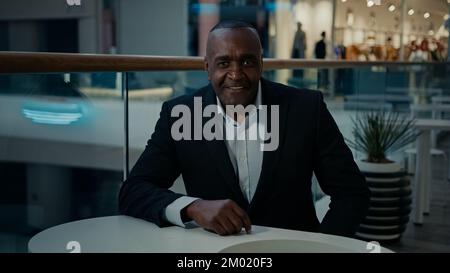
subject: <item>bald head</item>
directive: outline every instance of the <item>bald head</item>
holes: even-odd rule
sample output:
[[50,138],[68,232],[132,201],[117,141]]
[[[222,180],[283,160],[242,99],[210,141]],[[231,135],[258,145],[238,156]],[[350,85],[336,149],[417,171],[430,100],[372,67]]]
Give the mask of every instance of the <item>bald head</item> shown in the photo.
[[212,49],[211,44],[215,39],[222,36],[225,32],[229,31],[233,31],[241,29],[245,29],[251,33],[249,33],[253,40],[253,42],[258,44],[261,55],[262,53],[262,47],[259,35],[257,31],[251,24],[241,21],[229,20],[225,20],[227,21],[222,21],[215,25],[210,31],[208,37],[206,51],[206,55]]

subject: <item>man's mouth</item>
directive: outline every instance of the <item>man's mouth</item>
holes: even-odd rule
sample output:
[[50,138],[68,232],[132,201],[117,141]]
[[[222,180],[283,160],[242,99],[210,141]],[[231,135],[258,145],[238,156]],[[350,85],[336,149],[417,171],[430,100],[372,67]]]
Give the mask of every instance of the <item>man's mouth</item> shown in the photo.
[[226,87],[232,90],[234,90],[238,91],[244,89],[244,87],[242,86],[228,86],[230,87]]
[[239,92],[247,90],[249,88],[245,85],[229,85],[225,86],[225,89],[227,89],[231,91],[232,92]]

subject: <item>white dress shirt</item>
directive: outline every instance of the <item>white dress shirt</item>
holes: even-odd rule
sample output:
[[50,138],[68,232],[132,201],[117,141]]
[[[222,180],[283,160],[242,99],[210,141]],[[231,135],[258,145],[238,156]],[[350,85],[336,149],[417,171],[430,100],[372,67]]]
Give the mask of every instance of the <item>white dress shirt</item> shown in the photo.
[[[261,84],[259,83],[256,99],[254,104],[256,108],[247,115],[244,122],[239,123],[226,114],[217,96],[218,114],[224,116],[225,141],[226,147],[236,175],[237,175],[242,193],[249,203],[251,202],[257,187],[262,167],[263,153],[261,149],[261,142],[259,136],[259,132],[265,132],[265,124],[258,124],[258,119],[257,110],[261,104]],[[177,199],[167,206],[165,210],[165,216],[167,220],[173,224],[183,227],[186,227],[181,218],[181,210],[199,198],[184,196]]]

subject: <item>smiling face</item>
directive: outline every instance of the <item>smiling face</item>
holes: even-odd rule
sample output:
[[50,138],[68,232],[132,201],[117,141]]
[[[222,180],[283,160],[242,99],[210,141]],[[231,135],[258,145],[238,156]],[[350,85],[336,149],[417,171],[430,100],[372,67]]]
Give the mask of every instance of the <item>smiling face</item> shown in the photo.
[[223,28],[214,30],[209,35],[205,60],[205,69],[207,70],[209,79],[217,96],[223,105],[241,105],[246,106],[254,101],[258,90],[258,85],[262,71],[262,58],[261,45],[258,36],[255,31],[250,28],[243,27],[241,28]]

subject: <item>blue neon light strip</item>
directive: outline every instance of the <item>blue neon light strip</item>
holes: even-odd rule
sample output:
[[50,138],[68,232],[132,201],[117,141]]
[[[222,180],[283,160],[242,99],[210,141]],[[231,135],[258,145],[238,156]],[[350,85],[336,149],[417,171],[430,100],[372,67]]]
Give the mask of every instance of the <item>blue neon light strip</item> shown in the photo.
[[79,120],[82,116],[82,113],[64,113],[54,112],[35,110],[23,109],[22,112],[25,116],[27,118],[31,119],[33,122],[43,124],[64,125],[68,125]]

